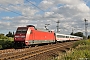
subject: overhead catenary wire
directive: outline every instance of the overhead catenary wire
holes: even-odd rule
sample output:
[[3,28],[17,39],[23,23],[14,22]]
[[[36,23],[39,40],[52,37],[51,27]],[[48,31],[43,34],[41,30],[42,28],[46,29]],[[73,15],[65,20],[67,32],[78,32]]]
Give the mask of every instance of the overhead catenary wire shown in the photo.
[[[0,9],[1,8],[8,11],[12,12],[19,15],[23,16],[25,16],[21,14],[16,12],[3,7],[0,5]],[[14,7],[14,5],[10,3],[5,1],[7,3],[10,5],[13,5]]]
[[[8,9],[1,6],[0,7],[1,8],[3,9],[14,13],[25,17],[29,17],[27,16],[23,15],[14,11]],[[25,0],[40,10],[44,12],[46,12],[31,2],[27,0]],[[9,3],[10,5],[14,5],[10,3]],[[7,3],[9,2],[5,2]],[[26,5],[25,4],[25,6],[26,6]]]
[[[0,7],[3,9],[9,11],[22,16],[27,17],[27,16],[21,14],[14,11],[8,9],[1,6]],[[41,9],[37,6],[31,2],[27,0],[25,1],[27,1],[36,7],[44,12],[45,11]],[[63,22],[74,22],[72,21],[60,21]],[[10,5],[14,5],[10,3],[9,3]],[[9,2],[5,2],[7,3]],[[26,5],[25,4],[25,6],[26,6]]]
[[27,0],[25,0],[40,10],[44,12],[46,11],[43,10],[42,9],[31,2]]
[[[21,14],[8,9],[0,6],[2,9],[9,11],[22,16],[26,17],[28,17]],[[74,22],[72,21],[60,21],[63,22]],[[83,24],[82,23],[82,25],[83,25]]]
[[[14,13],[25,17],[29,17],[24,15],[23,15],[19,13],[8,9],[3,7],[3,6],[0,5],[1,8],[3,9]],[[35,4],[28,0],[25,0],[37,8],[44,12],[46,11],[43,10],[39,7],[35,5]],[[76,21],[60,21],[63,22],[78,22]],[[9,3],[10,5],[14,5],[8,2],[5,3]],[[77,21],[80,22],[84,22],[82,21]],[[25,6],[27,6],[26,4]],[[82,25],[83,25],[83,24],[82,23]]]
[[23,15],[21,14],[8,9],[1,6],[0,7],[1,8],[8,11],[12,12],[19,15]]
[[25,17],[29,17],[24,15],[23,15],[14,11],[8,9],[1,6],[0,7],[1,8],[3,9],[11,12],[19,15]]

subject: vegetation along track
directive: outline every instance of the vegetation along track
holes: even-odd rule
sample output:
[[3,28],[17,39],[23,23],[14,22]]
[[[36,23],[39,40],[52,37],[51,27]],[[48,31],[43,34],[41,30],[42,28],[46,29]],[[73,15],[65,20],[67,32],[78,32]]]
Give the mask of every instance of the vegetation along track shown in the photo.
[[73,44],[73,42],[63,42],[65,43],[60,43],[56,44],[48,45],[38,47],[28,48],[21,49],[13,50],[8,53],[4,54],[5,53],[1,54],[0,55],[0,60],[26,60],[27,59],[35,56],[46,52],[54,50],[59,48],[66,47]]

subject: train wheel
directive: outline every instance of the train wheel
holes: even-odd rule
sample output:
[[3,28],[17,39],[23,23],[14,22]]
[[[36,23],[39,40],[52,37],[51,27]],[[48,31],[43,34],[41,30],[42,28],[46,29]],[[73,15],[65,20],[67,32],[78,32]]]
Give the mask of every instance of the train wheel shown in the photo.
[[16,49],[17,48],[17,44],[18,43],[14,42],[14,46],[12,46]]
[[35,45],[35,47],[38,47],[38,45]]

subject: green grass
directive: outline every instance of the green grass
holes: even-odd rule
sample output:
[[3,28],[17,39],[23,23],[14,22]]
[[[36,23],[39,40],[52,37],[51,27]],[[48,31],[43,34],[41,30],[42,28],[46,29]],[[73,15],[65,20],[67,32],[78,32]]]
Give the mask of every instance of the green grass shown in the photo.
[[63,55],[65,56],[60,59],[67,60],[79,60],[81,58],[85,59],[86,58],[90,59],[90,51],[88,49],[84,50],[80,49],[82,50],[77,50],[76,48],[73,52]]
[[84,40],[76,42],[73,46],[73,49],[68,52],[64,54],[62,54],[64,55],[60,58],[56,60],[90,60],[90,39],[88,40]]
[[82,40],[77,42],[73,44],[73,48],[75,48],[80,45],[90,45],[90,39],[88,40]]

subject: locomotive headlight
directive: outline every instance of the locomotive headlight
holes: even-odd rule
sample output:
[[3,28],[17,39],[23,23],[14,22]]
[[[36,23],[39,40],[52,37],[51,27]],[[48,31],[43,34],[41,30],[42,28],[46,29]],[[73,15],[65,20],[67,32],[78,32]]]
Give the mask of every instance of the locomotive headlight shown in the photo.
[[25,36],[20,36],[23,38],[25,38]]
[[16,36],[14,37],[18,37],[20,36]]
[[27,43],[29,41],[24,41]]

